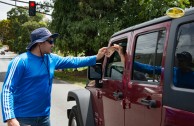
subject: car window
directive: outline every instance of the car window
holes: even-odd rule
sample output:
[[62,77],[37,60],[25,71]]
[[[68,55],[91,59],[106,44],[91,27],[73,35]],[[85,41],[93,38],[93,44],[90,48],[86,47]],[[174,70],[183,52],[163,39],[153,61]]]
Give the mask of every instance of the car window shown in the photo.
[[179,27],[177,37],[177,44],[174,56],[175,56],[174,60],[173,75],[173,80],[174,86],[182,88],[185,88],[194,89],[194,51],[194,22],[190,22],[192,23],[183,24]]
[[[124,68],[124,64],[121,60],[121,58],[118,52],[117,51],[113,51],[115,52],[108,58],[107,59],[106,69],[105,73],[105,77],[109,77],[110,79],[117,80],[121,80],[122,78]],[[127,43],[127,39],[124,40],[112,43],[111,46],[115,44],[119,44],[117,45],[122,46],[123,50],[123,54],[125,54],[126,50]]]
[[160,82],[160,76],[162,67],[161,67],[163,51],[164,44],[166,33],[166,31],[164,30],[159,30],[161,31],[157,31],[149,33],[139,35],[136,40],[136,45],[134,55],[133,68],[132,79],[134,80],[152,82]]

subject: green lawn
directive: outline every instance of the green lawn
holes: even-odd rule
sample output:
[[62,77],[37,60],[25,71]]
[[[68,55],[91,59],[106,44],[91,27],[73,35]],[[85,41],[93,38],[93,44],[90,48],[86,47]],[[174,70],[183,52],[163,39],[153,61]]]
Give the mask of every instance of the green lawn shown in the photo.
[[86,84],[87,80],[87,69],[82,70],[74,71],[73,70],[57,71],[56,69],[55,74],[55,78],[58,79],[63,80],[72,84],[76,84],[82,86],[83,88]]

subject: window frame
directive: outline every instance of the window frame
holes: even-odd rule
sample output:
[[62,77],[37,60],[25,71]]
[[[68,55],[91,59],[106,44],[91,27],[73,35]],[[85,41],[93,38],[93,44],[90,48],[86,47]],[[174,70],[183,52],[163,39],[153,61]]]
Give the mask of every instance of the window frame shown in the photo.
[[[136,55],[135,56],[136,52],[136,48],[139,36],[140,36],[156,32],[160,33],[158,32],[163,31],[165,32],[165,35],[163,45],[163,51],[164,49],[166,37],[166,29],[165,27],[161,27],[159,28],[150,30],[144,31],[146,32],[141,32],[137,34],[136,34],[134,43],[135,43],[133,54],[133,63],[132,68],[131,81],[134,82],[142,82],[146,84],[155,85],[159,85],[160,83],[160,81],[156,82],[153,82],[138,80],[133,79],[134,69],[134,63]],[[155,49],[154,58],[154,64],[157,64],[156,63],[156,46],[158,45],[159,41],[158,42],[159,38],[159,33],[157,36],[157,41],[154,51]],[[161,63],[162,61],[163,53],[160,60],[161,60]],[[160,73],[159,77],[161,75]],[[161,64],[162,67],[162,63]],[[153,65],[155,66],[157,65],[155,65]],[[156,74],[155,76],[157,76]]]
[[164,84],[163,91],[164,89],[163,96],[163,105],[166,106],[167,106],[181,110],[184,110],[190,112],[194,112],[194,90],[190,89],[179,88],[174,86],[173,81],[173,73],[174,61],[174,57],[176,46],[177,37],[176,37],[178,34],[178,29],[180,25],[190,22],[194,22],[193,15],[189,15],[184,17],[172,20],[170,28],[169,38],[168,43],[167,50],[166,54],[167,53],[165,60],[165,64],[169,64],[167,65],[165,65],[164,76]]
[[[122,77],[118,79],[119,78],[111,78],[112,73],[111,72],[111,68],[113,68],[112,66],[109,70],[109,65],[112,64],[121,62],[121,58],[120,61],[114,62],[114,59],[115,55],[119,56],[119,55],[116,51],[110,56],[112,57],[107,58],[109,57],[106,57],[105,72],[105,73],[104,77],[112,80],[122,80]],[[126,45],[125,44],[126,47],[125,52],[127,48],[128,38],[121,38],[121,39],[113,41],[110,43],[109,47],[113,45],[114,44],[125,43]],[[123,72],[125,68],[125,63],[123,63]],[[123,76],[123,73],[120,75]]]

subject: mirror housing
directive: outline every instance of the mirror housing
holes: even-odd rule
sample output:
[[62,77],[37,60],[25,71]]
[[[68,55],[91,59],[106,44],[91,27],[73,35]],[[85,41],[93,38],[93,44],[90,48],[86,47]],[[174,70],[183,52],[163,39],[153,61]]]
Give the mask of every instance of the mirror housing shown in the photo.
[[102,78],[102,64],[100,63],[96,63],[96,65],[92,66],[90,66],[88,67],[87,76],[89,80],[101,80]]

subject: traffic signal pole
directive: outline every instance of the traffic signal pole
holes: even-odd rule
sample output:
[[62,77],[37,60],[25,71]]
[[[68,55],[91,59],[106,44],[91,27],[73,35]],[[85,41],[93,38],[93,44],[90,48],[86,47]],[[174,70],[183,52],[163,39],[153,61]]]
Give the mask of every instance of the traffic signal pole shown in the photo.
[[[5,2],[4,2],[0,0],[0,3],[2,3],[7,5],[14,6],[19,8],[28,9],[28,8],[20,6],[14,5],[16,4],[12,4]],[[51,16],[52,15],[44,12],[37,11],[37,13],[39,13]],[[30,2],[26,2],[17,0],[17,1],[17,2],[28,3]],[[47,5],[37,4],[35,5],[40,5],[45,6]],[[47,7],[52,7],[53,9],[53,6],[49,6]],[[16,1],[16,0],[10,0],[12,1]]]

